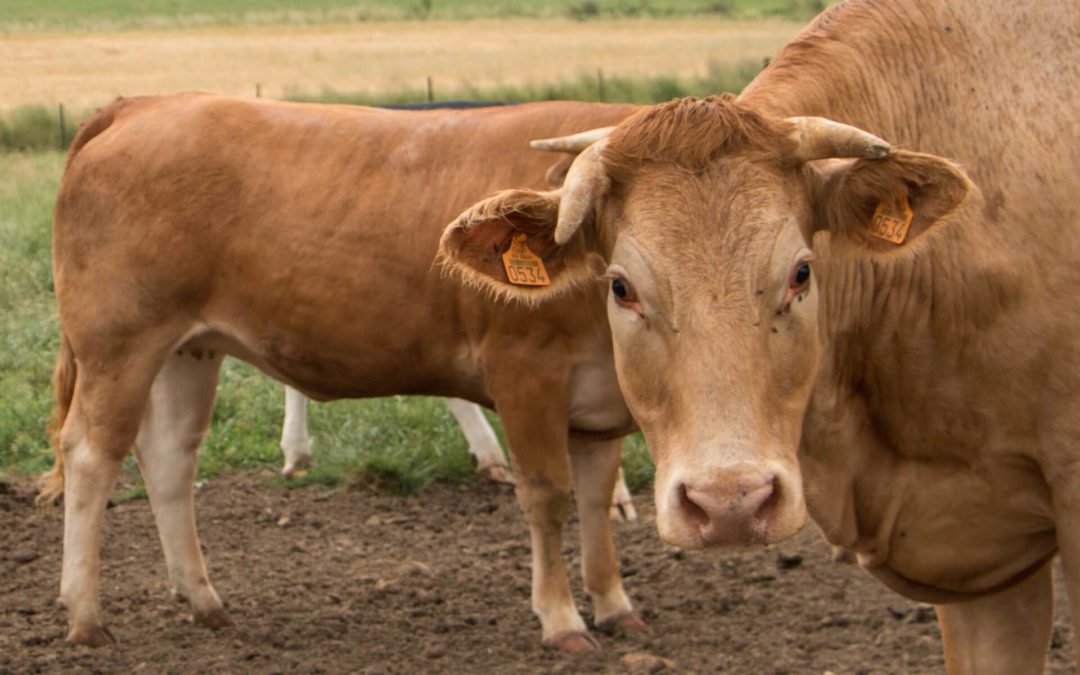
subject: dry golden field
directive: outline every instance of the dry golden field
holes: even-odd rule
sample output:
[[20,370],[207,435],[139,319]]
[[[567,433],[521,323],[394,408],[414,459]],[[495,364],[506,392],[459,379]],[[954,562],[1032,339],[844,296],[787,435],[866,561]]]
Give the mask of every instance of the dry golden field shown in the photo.
[[327,90],[358,93],[424,88],[427,76],[432,76],[437,93],[466,85],[481,86],[562,81],[602,69],[605,75],[635,77],[660,75],[690,76],[702,73],[710,63],[722,64],[771,56],[798,31],[801,23],[784,21],[737,22],[711,17],[604,20],[582,22],[560,19],[490,19],[470,21],[423,21],[309,26],[227,27],[87,33],[12,34],[0,39],[0,111],[26,104],[65,104],[79,109],[101,104],[118,95],[163,93],[194,89],[251,96],[259,82],[264,96],[317,95]]

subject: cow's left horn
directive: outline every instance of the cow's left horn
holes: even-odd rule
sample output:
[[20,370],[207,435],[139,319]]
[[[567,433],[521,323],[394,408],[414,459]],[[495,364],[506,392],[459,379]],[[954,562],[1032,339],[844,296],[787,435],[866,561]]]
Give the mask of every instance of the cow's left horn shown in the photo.
[[561,192],[557,224],[554,235],[555,242],[560,245],[566,244],[579,228],[587,216],[597,196],[607,190],[609,179],[600,156],[608,141],[604,139],[590,145],[575,158],[566,175]]
[[530,146],[535,149],[552,152],[580,152],[597,142],[607,137],[615,127],[611,126],[590,130],[567,136],[546,139],[534,140],[530,142]]
[[880,159],[887,156],[890,148],[889,143],[863,130],[820,117],[792,117],[787,120],[795,126],[790,136],[796,143],[796,158],[802,162],[831,158],[851,158]]

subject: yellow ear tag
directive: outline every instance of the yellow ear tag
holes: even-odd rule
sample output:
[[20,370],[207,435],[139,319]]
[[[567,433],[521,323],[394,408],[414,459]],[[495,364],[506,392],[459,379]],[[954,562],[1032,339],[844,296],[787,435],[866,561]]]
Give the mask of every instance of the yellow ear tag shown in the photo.
[[870,231],[872,235],[898,245],[904,242],[914,215],[905,194],[898,204],[889,204],[881,201],[876,208],[871,221]]
[[515,285],[534,286],[549,286],[551,282],[541,258],[531,251],[526,244],[527,235],[519,233],[513,236],[510,247],[502,256],[503,264],[510,282]]

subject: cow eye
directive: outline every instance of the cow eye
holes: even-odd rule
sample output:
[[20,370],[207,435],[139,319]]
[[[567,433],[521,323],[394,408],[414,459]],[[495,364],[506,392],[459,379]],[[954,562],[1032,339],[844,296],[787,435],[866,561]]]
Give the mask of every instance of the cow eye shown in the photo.
[[612,294],[620,304],[628,304],[636,302],[636,296],[631,286],[628,281],[618,275],[612,276],[610,285]]
[[790,286],[794,289],[800,289],[806,285],[809,281],[811,276],[811,271],[809,263],[804,261],[797,265],[793,273]]

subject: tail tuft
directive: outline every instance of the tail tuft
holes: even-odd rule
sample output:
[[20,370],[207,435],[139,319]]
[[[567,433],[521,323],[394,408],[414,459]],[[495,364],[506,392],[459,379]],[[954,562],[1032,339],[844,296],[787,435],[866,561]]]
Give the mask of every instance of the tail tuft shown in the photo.
[[73,399],[77,373],[77,367],[73,351],[67,337],[61,334],[61,345],[53,376],[53,384],[56,401],[55,415],[49,427],[49,434],[55,457],[54,466],[39,478],[38,485],[39,490],[36,500],[39,505],[53,504],[64,491],[64,466],[63,451],[60,445],[60,432],[67,417]]

